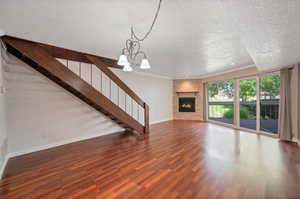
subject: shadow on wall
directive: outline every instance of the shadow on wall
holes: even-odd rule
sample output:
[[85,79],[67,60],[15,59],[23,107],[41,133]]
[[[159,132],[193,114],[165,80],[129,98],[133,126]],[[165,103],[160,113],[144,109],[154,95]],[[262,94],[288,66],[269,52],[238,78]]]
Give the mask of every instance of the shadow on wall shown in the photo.
[[23,151],[30,150],[31,148],[49,145],[66,140],[84,137],[93,137],[124,130],[108,118],[80,100],[36,71],[25,65],[14,57],[10,56],[10,60],[5,66],[5,77],[8,83],[7,104],[9,111],[8,115],[9,143],[9,153],[17,153]]
[[1,42],[0,45],[0,179],[4,169],[4,165],[6,164],[7,149],[8,143],[6,125],[6,106],[5,108],[6,101],[5,86],[3,64],[3,58],[5,58],[5,54]]

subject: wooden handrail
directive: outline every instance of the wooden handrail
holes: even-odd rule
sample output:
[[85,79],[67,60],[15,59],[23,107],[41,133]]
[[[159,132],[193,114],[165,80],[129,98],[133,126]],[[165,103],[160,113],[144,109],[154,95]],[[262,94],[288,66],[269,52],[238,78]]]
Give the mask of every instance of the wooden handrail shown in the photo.
[[150,131],[149,126],[149,107],[145,102],[144,107],[144,133],[149,133],[149,129]]
[[[137,130],[138,132],[149,133],[149,106],[114,73],[108,67],[112,67],[118,68],[116,63],[109,62],[101,57],[68,50],[69,51],[62,50],[64,56],[60,57],[54,56],[50,49],[55,49],[59,52],[58,48],[44,44],[7,36],[1,37],[5,43],[12,47],[9,48],[10,52],[36,69],[47,76],[51,79],[64,87],[77,95],[93,105],[97,110],[99,106],[103,112],[108,112],[123,123],[127,123],[131,128]],[[83,61],[94,65],[97,67],[105,74],[120,88],[138,104],[144,109],[144,126],[139,123],[139,121],[135,120],[133,116],[129,115],[112,102],[109,97],[107,98],[92,87],[90,87],[82,80],[75,77],[76,75],[68,69],[63,66],[60,62],[55,59],[55,57],[69,60]]]
[[108,68],[104,62],[103,62],[98,58],[94,56],[90,55],[86,55],[86,58],[90,61],[104,73],[118,86],[122,89],[133,99],[141,106],[144,108],[144,133],[149,133],[149,106],[133,91],[116,75]]
[[26,42],[30,42],[40,46],[45,50],[52,56],[56,58],[58,58],[70,60],[80,62],[87,63],[91,64],[91,63],[86,57],[86,55],[89,55],[94,56],[101,60],[101,61],[107,65],[104,66],[111,67],[121,69],[122,67],[117,65],[117,60],[112,59],[110,58],[98,56],[81,52],[68,49],[60,47],[42,43],[28,40],[10,36],[5,35],[7,36],[3,36],[3,39],[14,39]]
[[31,42],[9,38],[3,38],[4,42],[8,45],[8,51],[16,56],[23,61],[40,72],[44,74],[48,77],[86,102],[96,109],[104,113],[108,113],[119,121],[127,125],[131,128],[139,132],[144,132],[144,126],[142,125],[131,116],[112,102],[111,100],[99,92],[94,88],[86,82],[80,78],[74,73],[53,57],[43,48],[41,46]]
[[122,89],[141,106],[144,107],[145,102],[133,91],[116,75],[105,65],[107,64],[101,61],[101,60],[94,56],[88,55],[86,55],[87,59],[89,60],[96,66],[105,74],[117,85]]

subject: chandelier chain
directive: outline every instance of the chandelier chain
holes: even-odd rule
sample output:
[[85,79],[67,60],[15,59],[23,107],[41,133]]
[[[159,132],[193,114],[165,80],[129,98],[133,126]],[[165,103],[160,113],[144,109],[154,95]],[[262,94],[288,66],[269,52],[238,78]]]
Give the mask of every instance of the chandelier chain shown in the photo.
[[145,37],[140,38],[136,35],[132,26],[131,27],[131,35],[138,41],[143,41],[148,37],[152,30],[155,24],[158,17],[159,12],[161,7],[162,0],[159,0],[158,8],[157,9],[152,23],[148,31],[144,36]]
[[140,67],[142,69],[150,69],[151,67],[149,63],[145,52],[141,50],[141,44],[150,34],[151,33],[156,22],[159,14],[162,2],[162,0],[159,0],[159,3],[154,17],[151,26],[143,37],[138,37],[134,31],[134,29],[132,25],[131,28],[131,38],[127,39],[125,45],[126,46],[122,49],[122,53],[120,56],[118,61],[118,65],[124,66],[122,71],[132,71],[132,67],[130,66],[138,66],[137,62],[136,64],[136,59],[139,55],[143,55],[143,58],[141,62]]

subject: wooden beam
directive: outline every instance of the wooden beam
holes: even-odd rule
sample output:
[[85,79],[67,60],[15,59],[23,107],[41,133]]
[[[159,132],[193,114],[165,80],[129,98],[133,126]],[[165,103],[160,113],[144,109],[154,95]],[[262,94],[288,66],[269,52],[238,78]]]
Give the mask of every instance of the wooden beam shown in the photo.
[[56,58],[58,58],[75,61],[80,62],[87,63],[91,64],[90,60],[86,58],[86,55],[88,55],[96,57],[104,63],[105,63],[105,66],[110,67],[121,69],[123,68],[117,64],[117,60],[116,60],[109,58],[98,56],[90,54],[72,50],[47,44],[42,43],[28,40],[23,39],[10,36],[3,36],[2,38],[18,40],[28,42],[30,42],[40,46],[45,50],[51,55]]

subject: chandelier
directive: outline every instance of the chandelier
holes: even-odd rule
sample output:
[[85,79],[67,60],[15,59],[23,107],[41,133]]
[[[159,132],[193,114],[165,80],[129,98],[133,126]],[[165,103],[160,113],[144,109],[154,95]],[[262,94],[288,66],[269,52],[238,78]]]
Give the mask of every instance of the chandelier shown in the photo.
[[[152,30],[154,26],[158,16],[160,9],[162,1],[163,0],[159,0],[158,8],[157,9],[153,20],[151,25],[149,29],[143,37],[138,37],[135,33],[133,27],[131,27],[131,36],[130,38],[126,40],[125,45],[120,56],[118,61],[118,65],[123,66],[123,71],[132,71],[134,67],[138,67],[139,65],[141,69],[150,69],[151,67],[147,58],[147,56],[145,52],[141,50],[141,43],[148,37]],[[137,61],[138,57],[142,58],[141,64],[137,63]]]

